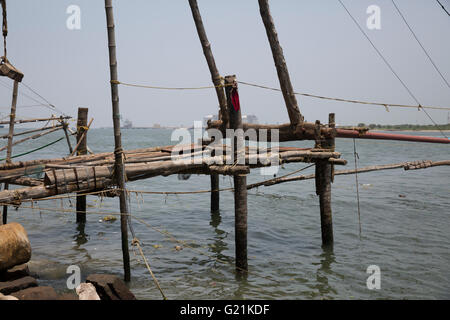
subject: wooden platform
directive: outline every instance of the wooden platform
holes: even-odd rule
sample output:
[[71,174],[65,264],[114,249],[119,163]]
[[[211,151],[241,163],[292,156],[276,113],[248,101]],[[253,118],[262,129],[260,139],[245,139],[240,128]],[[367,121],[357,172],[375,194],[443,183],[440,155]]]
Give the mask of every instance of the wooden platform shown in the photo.
[[[166,176],[176,174],[218,174],[225,175],[248,174],[250,169],[295,162],[313,162],[326,159],[333,164],[346,164],[346,160],[340,159],[340,153],[328,150],[305,148],[281,147],[277,150],[246,147],[245,158],[245,164],[232,164],[229,147],[225,145],[220,145],[213,147],[205,145],[186,145],[184,149],[185,154],[173,155],[175,146],[167,146],[130,150],[124,152],[126,177],[128,181],[132,181],[159,176]],[[111,188],[115,185],[114,180],[114,152],[61,158],[26,161],[0,165],[0,182],[6,182],[27,187],[11,190],[0,191],[0,203],[18,204],[22,200],[39,199],[55,195],[76,192],[87,192]],[[223,156],[211,156],[211,152],[216,152],[222,148]],[[42,175],[40,179],[30,178],[29,175]]]

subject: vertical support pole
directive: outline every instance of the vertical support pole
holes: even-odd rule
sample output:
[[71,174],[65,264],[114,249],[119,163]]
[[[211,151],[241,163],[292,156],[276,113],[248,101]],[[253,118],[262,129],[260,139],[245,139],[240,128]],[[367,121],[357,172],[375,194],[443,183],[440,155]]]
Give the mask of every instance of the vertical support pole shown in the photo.
[[[85,134],[86,129],[87,125],[88,112],[88,108],[78,108],[77,131],[77,144],[78,146],[77,151],[77,155],[87,155],[87,150],[86,148],[87,144],[87,134]],[[86,223],[86,196],[77,196],[76,201],[76,223]],[[83,134],[85,135],[83,139]],[[81,138],[83,140],[80,142]]]
[[14,81],[13,92],[12,102],[10,116],[9,130],[8,139],[6,162],[9,163],[11,162],[12,150],[12,145],[14,133],[14,129],[16,113],[16,109],[18,90],[18,84],[19,86],[18,80]]
[[[13,89],[12,103],[11,105],[10,120],[9,127],[8,140],[7,149],[6,162],[9,163],[11,162],[12,150],[12,146],[14,133],[14,129],[16,112],[16,108],[18,92],[18,87],[19,83],[16,79],[14,82]],[[2,223],[7,225],[8,206],[3,206]],[[6,183],[4,185],[4,190],[8,190],[10,184]]]
[[[332,212],[331,203],[331,183],[333,180],[333,174],[334,170],[333,165],[328,162],[328,159],[316,161],[316,192],[319,197],[320,207],[321,226],[322,244],[325,247],[333,245],[334,238],[333,237]],[[316,142],[316,147],[327,149],[334,151],[335,145],[335,140],[334,136],[320,140],[320,146]],[[335,114],[329,114],[329,127],[335,129]],[[316,122],[316,127],[319,127],[319,133],[320,131],[320,123]]]
[[210,175],[211,185],[211,213],[215,213],[219,212],[220,192],[218,191],[219,189],[219,175],[217,174],[212,174]]
[[270,45],[279,80],[282,93],[284,98],[290,121],[293,126],[300,125],[303,123],[303,117],[300,112],[295,94],[294,93],[283,51],[278,39],[278,35],[271,15],[268,0],[258,0],[260,9],[260,14],[262,18]]
[[[234,191],[235,213],[235,232],[236,268],[238,272],[246,273],[248,269],[247,250],[247,179],[246,175],[234,175]],[[241,111],[241,109],[233,106],[233,94],[237,94],[237,85],[236,76],[225,76],[226,93],[230,123],[230,128],[235,130],[234,138],[232,142],[233,144],[234,155],[233,156],[234,162],[238,161],[238,156],[241,152],[245,152],[245,144],[244,137],[236,134],[236,130],[243,129]]]
[[124,269],[124,280],[128,282],[131,278],[130,269],[130,261],[128,243],[128,222],[129,214],[128,205],[126,197],[126,191],[124,165],[124,157],[121,140],[120,117],[118,83],[117,62],[116,53],[115,30],[113,11],[112,0],[105,0],[105,7],[107,23],[110,70],[110,76],[112,103],[112,112],[114,129],[115,151],[115,170],[117,183],[119,190],[121,220],[121,226],[122,246]]

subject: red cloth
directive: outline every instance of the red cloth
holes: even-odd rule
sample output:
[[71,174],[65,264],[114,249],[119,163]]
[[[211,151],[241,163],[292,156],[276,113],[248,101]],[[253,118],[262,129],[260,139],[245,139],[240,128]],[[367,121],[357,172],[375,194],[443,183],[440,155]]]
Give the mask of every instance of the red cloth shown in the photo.
[[237,90],[235,87],[232,91],[231,96],[233,106],[236,112],[239,111],[240,107],[239,95]]

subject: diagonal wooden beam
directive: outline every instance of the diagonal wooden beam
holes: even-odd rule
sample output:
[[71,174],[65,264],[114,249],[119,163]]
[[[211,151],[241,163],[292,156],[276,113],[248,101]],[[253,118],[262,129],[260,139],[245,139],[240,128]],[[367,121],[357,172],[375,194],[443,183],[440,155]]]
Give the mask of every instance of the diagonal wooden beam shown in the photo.
[[260,9],[260,13],[264,24],[274,60],[282,92],[285,102],[291,124],[295,126],[303,123],[303,117],[300,112],[295,94],[291,82],[287,66],[281,46],[279,42],[277,33],[269,7],[268,0],[258,0]]
[[199,38],[200,40],[205,57],[211,74],[213,84],[217,87],[215,88],[218,99],[220,110],[219,117],[223,122],[225,126],[228,124],[228,120],[227,103],[225,94],[223,86],[223,81],[216,65],[214,57],[212,52],[211,45],[207,37],[200,12],[198,7],[197,0],[189,0],[189,2]]

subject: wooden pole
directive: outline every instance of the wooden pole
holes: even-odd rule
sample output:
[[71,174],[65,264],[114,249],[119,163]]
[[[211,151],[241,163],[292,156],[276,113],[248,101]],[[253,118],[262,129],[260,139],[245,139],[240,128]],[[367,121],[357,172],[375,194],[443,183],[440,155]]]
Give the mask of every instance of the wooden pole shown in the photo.
[[[88,113],[88,108],[78,108],[77,131],[77,155],[86,155],[87,153],[86,147],[87,143],[87,138],[85,134],[87,125]],[[77,196],[76,201],[76,211],[77,209],[76,218],[76,223],[86,223],[86,196]],[[71,154],[74,152],[72,150]]]
[[303,117],[300,112],[295,94],[291,82],[287,66],[281,46],[279,42],[277,33],[269,7],[268,0],[258,0],[260,9],[260,13],[264,24],[274,60],[282,92],[290,119],[291,125],[301,125],[303,122]]
[[[87,125],[88,126],[83,126],[83,132],[77,137],[78,141],[77,145],[75,147],[70,155],[71,156],[72,156],[76,153],[79,155],[77,152],[82,143],[83,145],[84,153],[82,154],[86,155],[87,153],[87,145],[85,139],[84,139],[94,119],[92,117],[91,119]],[[77,133],[79,133],[78,130]]]
[[18,86],[19,82],[18,81],[14,81],[12,102],[10,116],[9,129],[8,140],[6,162],[9,163],[11,162],[12,150],[13,139],[14,133],[14,128],[16,112],[16,107],[18,91]]
[[72,154],[73,150],[70,140],[68,132],[68,123],[64,121],[63,120],[62,124],[65,135],[67,142],[69,150],[69,154]]
[[[207,37],[200,12],[198,6],[197,0],[189,0],[189,2],[196,27],[199,38],[203,51],[206,60],[211,74],[213,84],[217,87],[215,88],[219,104],[219,120],[221,120],[224,128],[228,127],[229,117],[227,107],[227,102],[223,86],[223,82],[215,62],[210,43]],[[219,190],[219,176],[216,174],[211,174],[211,212],[219,212],[220,200],[220,192],[214,190]]]
[[[8,138],[7,151],[6,162],[11,164],[12,149],[14,132],[14,128],[16,112],[16,108],[19,82],[15,79],[13,87],[13,92],[11,108],[10,116],[9,131]],[[3,206],[2,223],[7,225],[8,206]],[[10,184],[6,183],[4,185],[4,190],[8,190]]]
[[[331,184],[333,177],[334,166],[326,160],[320,160],[316,162],[316,192],[319,197],[320,207],[321,226],[322,242],[322,246],[332,246],[333,242],[332,208],[331,207]],[[333,150],[334,152],[335,142],[334,138],[320,140],[320,145],[315,147]],[[333,129],[335,128],[335,114],[329,114],[329,127]]]
[[131,278],[130,269],[130,261],[128,243],[128,206],[125,189],[126,188],[124,170],[124,157],[121,140],[120,119],[119,101],[117,64],[115,36],[115,29],[113,11],[112,0],[105,0],[105,7],[107,22],[110,69],[112,105],[112,111],[114,129],[115,151],[115,167],[116,179],[119,190],[120,204],[122,245],[124,269],[124,280],[128,282]]
[[217,174],[212,174],[210,175],[211,185],[211,212],[214,213],[218,213],[220,209],[219,205],[220,201],[220,191],[217,191],[220,189],[219,182],[219,175]]
[[[69,119],[72,117],[68,116],[63,116],[65,117],[57,117],[43,118],[29,119],[25,119],[15,120],[14,123],[22,124],[23,123],[45,122],[52,121],[58,121],[64,119]],[[8,124],[11,122],[9,121],[0,121],[0,125],[4,124]]]
[[[236,267],[237,272],[245,273],[248,269],[247,250],[247,179],[245,174],[234,175],[234,185],[235,215],[235,233]],[[232,102],[233,91],[238,89],[237,88],[236,76],[226,76],[225,78],[227,102],[228,106],[230,122],[230,128],[235,130],[238,129],[242,129],[242,122],[241,109],[236,110]],[[238,158],[238,154],[243,151],[239,148],[246,145],[243,136],[240,142],[235,134],[233,141],[234,159],[235,163]]]
[[200,12],[198,7],[197,0],[189,0],[189,2],[197,31],[202,47],[205,56],[211,75],[213,84],[216,86],[216,93],[218,98],[220,110],[219,117],[223,122],[226,128],[229,118],[227,110],[227,102],[224,91],[222,86],[223,82],[216,65],[214,57],[211,49],[211,45],[207,37]]
[[[28,134],[31,133],[37,132],[54,129],[57,128],[61,128],[63,127],[62,123],[61,125],[52,126],[48,126],[40,128],[29,130],[24,131],[16,133],[15,132],[13,136],[15,137]],[[10,134],[7,134],[0,136],[1,139],[8,139],[9,135]]]
[[[27,141],[31,139],[36,139],[38,138],[54,132],[59,130],[63,127],[57,126],[55,126],[55,127],[37,134],[30,136],[24,138],[16,141],[11,144],[11,147],[21,143]],[[6,147],[1,147],[0,150],[1,151],[8,148],[8,146],[4,146]]]

